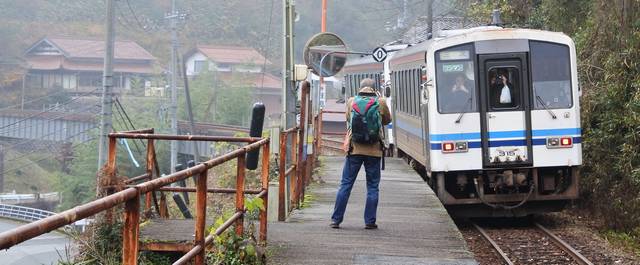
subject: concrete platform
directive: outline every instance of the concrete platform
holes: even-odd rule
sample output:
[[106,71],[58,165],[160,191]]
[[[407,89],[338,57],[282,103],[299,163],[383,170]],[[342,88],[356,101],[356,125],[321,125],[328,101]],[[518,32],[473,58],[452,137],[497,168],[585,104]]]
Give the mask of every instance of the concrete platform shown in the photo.
[[294,212],[286,222],[274,222],[269,224],[268,237],[270,253],[269,264],[476,264],[472,254],[467,248],[464,240],[444,208],[431,189],[406,163],[398,159],[386,159],[386,169],[382,173],[377,221],[379,230],[364,230],[364,204],[366,193],[364,169],[361,170],[353,189],[343,222],[340,229],[333,229],[329,227],[331,215],[345,157],[321,157],[322,168],[315,178],[319,178],[325,183],[312,185],[309,193],[313,195],[309,207]]

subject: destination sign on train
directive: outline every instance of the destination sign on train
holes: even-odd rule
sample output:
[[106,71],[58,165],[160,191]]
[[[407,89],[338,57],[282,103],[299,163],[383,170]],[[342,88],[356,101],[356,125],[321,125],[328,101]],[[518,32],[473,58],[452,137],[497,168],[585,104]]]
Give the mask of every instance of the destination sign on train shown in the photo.
[[452,51],[448,51],[440,52],[440,60],[465,60],[470,58],[468,50],[454,50]]

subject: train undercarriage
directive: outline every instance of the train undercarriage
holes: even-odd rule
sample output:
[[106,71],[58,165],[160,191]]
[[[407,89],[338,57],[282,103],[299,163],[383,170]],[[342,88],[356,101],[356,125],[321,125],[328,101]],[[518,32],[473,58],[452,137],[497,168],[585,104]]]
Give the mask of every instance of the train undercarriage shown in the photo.
[[578,198],[578,186],[580,175],[579,167],[545,167],[537,168],[529,167],[507,168],[499,168],[465,171],[433,172],[429,174],[423,166],[415,160],[405,157],[406,161],[427,181],[442,203],[453,216],[462,217],[518,217],[548,212],[561,211],[572,200]]

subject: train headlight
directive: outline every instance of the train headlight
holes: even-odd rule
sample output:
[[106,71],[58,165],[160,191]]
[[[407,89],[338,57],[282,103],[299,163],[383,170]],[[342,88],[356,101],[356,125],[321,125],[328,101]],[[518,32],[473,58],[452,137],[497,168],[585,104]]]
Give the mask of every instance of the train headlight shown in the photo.
[[441,144],[441,148],[443,153],[452,153],[467,152],[468,150],[468,142],[466,141],[457,141],[453,142],[444,142]]
[[571,148],[573,145],[573,141],[572,137],[568,136],[564,136],[562,137],[548,137],[546,143],[547,148]]

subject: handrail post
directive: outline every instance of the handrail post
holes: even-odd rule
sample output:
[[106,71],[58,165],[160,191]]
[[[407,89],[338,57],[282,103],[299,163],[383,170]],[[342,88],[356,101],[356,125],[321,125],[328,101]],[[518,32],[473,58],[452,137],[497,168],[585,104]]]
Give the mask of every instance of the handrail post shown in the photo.
[[[147,147],[146,160],[146,173],[148,174],[149,178],[149,179],[153,179],[154,162],[152,149],[153,151],[154,147],[154,140],[152,139],[148,139]],[[148,211],[151,206],[151,197],[150,195],[155,191],[150,191],[145,194],[145,211]]]
[[317,154],[319,155],[321,154],[322,144],[322,140],[323,122],[323,109],[320,109],[319,113],[317,134],[316,138],[317,140]]
[[278,199],[278,221],[285,221],[285,185],[286,177],[285,172],[286,168],[286,155],[287,149],[286,151],[287,132],[281,132],[279,136],[279,168],[278,167],[279,172],[279,176]]
[[206,214],[207,196],[207,182],[208,170],[203,170],[200,174],[196,180],[196,209],[195,232],[195,239],[194,246],[201,246],[201,252],[196,255],[195,260],[195,265],[201,265],[205,264],[205,257],[206,253],[205,248]]
[[[97,185],[106,184],[106,187],[103,186],[99,192],[103,196],[112,194],[116,180],[116,153],[117,142],[115,137],[110,137],[109,136],[107,165],[106,166],[103,178],[106,178],[108,181],[104,182],[99,179],[96,181],[100,184]],[[105,214],[105,219],[108,224],[112,223],[113,219],[113,209],[108,209]]]
[[122,234],[123,241],[122,260],[123,264],[128,265],[136,265],[138,259],[137,257],[139,245],[139,233],[140,199],[139,195],[125,202],[124,224]]
[[270,146],[268,142],[262,146],[263,150],[261,176],[262,191],[266,191],[266,195],[262,198],[264,203],[264,208],[260,210],[260,242],[266,243],[267,237],[267,221],[268,203],[269,195],[268,191],[269,187],[269,171],[270,165],[269,161],[270,157]]
[[291,153],[292,158],[291,163],[295,165],[295,171],[291,173],[293,175],[290,179],[290,186],[292,190],[291,193],[291,204],[292,208],[298,208],[299,189],[297,184],[298,182],[299,174],[298,170],[299,166],[298,161],[299,159],[297,150],[298,148],[298,144],[299,138],[297,134],[301,131],[298,127],[293,134],[292,143],[292,149]]
[[240,212],[243,213],[240,218],[236,221],[236,233],[239,237],[243,235],[244,211],[244,192],[245,170],[245,154],[238,156],[237,160],[236,195],[236,212]]
[[298,207],[304,192],[303,182],[304,180],[304,170],[305,170],[303,166],[304,148],[307,117],[308,116],[307,109],[307,105],[308,97],[310,86],[309,82],[303,80],[301,87],[300,122],[299,128],[300,128],[298,139],[299,139],[298,146],[298,159],[297,164],[298,166],[296,170],[297,172],[297,185],[298,189],[296,201],[297,201]]

